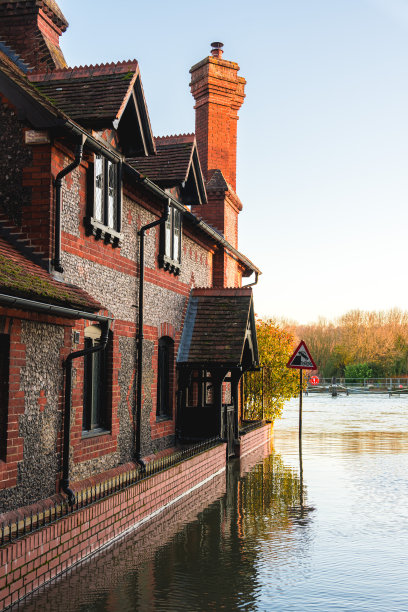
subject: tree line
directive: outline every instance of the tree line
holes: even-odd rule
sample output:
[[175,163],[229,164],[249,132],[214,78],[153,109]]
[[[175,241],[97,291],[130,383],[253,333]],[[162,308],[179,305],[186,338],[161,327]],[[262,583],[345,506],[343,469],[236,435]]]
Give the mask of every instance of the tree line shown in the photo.
[[335,376],[349,378],[396,377],[408,374],[408,312],[396,309],[385,311],[369,311],[353,310],[332,321],[321,318],[315,323],[304,325],[288,324],[284,325],[298,338],[306,342],[319,369],[319,375],[326,378]]
[[281,319],[260,319],[256,321],[259,351],[262,370],[258,372],[249,372],[245,375],[244,388],[244,417],[249,420],[263,418],[273,420],[280,416],[285,402],[299,393],[299,375],[297,370],[289,370],[285,365],[300,339],[305,341],[318,367],[318,373],[321,378],[346,377],[347,379],[408,376],[408,312],[394,309],[383,312],[353,310],[332,321],[322,318],[315,323],[303,325]]

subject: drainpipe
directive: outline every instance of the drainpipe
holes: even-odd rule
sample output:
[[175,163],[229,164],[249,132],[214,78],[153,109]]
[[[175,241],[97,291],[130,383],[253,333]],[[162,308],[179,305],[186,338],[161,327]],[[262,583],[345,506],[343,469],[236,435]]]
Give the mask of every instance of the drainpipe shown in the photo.
[[143,471],[145,469],[145,464],[141,457],[141,424],[142,402],[142,387],[143,365],[143,344],[144,336],[143,332],[144,320],[144,239],[146,231],[156,226],[161,225],[167,221],[169,212],[169,200],[165,205],[163,216],[159,219],[142,227],[138,232],[140,239],[140,253],[139,258],[140,262],[139,283],[138,318],[137,353],[137,381],[136,402],[135,437],[136,459]]
[[242,286],[242,288],[246,288],[257,285],[258,281],[259,272],[257,271],[255,271],[255,280],[252,282]]
[[101,341],[98,345],[74,352],[70,353],[63,364],[66,370],[65,396],[64,409],[65,407],[64,422],[63,457],[61,488],[64,493],[68,496],[68,500],[71,506],[75,503],[75,493],[70,489],[69,474],[69,462],[70,440],[71,418],[72,382],[72,363],[74,359],[105,350],[108,342],[111,319],[105,318],[102,328]]
[[56,205],[55,212],[54,243],[54,257],[53,264],[55,271],[62,273],[63,269],[61,261],[61,207],[62,179],[76,168],[78,167],[81,162],[83,153],[83,147],[87,137],[83,134],[81,138],[81,143],[76,145],[75,160],[57,174],[55,181],[55,186],[56,192],[55,201]]

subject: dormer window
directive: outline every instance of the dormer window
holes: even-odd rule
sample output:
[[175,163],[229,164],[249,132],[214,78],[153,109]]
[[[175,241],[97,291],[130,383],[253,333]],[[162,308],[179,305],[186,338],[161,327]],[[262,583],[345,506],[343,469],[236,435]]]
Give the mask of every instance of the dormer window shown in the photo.
[[89,234],[93,234],[98,239],[102,239],[106,242],[110,242],[114,246],[119,246],[121,239],[121,164],[115,164],[100,154],[95,155],[94,163],[90,165],[88,177],[88,215],[85,219],[85,223]]
[[173,207],[170,207],[168,219],[162,227],[159,261],[160,266],[169,271],[177,275],[180,273],[181,265],[181,214],[179,210]]

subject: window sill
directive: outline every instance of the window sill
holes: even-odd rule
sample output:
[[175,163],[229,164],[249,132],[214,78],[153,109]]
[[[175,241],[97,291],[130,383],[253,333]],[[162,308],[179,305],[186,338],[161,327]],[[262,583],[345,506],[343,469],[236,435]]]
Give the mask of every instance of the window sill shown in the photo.
[[105,435],[110,435],[112,431],[100,428],[95,429],[87,431],[85,430],[82,431],[82,439],[88,439]]
[[161,416],[156,416],[156,422],[160,422],[171,421],[173,420],[172,416],[166,415],[159,415]]
[[122,246],[123,234],[103,224],[99,221],[94,218],[89,216],[84,218],[84,222],[86,230],[87,235],[94,235],[96,240],[103,240],[107,244],[112,244],[113,248]]
[[159,258],[159,266],[165,270],[170,272],[177,276],[178,275],[179,275],[181,270],[181,266],[180,262],[177,262],[173,260],[165,255],[160,255]]

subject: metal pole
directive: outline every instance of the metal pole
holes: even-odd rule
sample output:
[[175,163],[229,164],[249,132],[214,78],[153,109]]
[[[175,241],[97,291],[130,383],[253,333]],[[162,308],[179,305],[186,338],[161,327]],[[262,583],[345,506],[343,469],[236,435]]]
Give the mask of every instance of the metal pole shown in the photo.
[[301,443],[302,431],[302,378],[303,380],[302,373],[302,368],[298,371],[300,372],[299,381],[299,443]]

